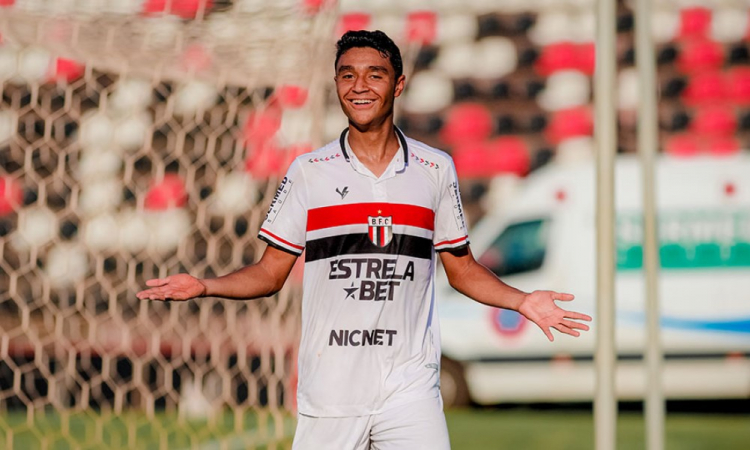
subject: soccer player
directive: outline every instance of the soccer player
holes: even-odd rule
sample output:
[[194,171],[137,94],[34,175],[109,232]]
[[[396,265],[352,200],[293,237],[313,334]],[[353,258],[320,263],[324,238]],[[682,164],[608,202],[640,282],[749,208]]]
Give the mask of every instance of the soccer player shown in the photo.
[[178,300],[209,296],[243,300],[269,296],[281,289],[298,256],[305,254],[302,309],[302,332],[299,353],[298,422],[293,449],[422,449],[437,450],[450,448],[439,390],[440,341],[434,291],[435,254],[439,254],[452,287],[482,304],[519,311],[553,340],[551,328],[576,337],[591,317],[559,308],[555,300],[570,301],[573,295],[548,291],[523,292],[505,284],[472,257],[453,162],[447,154],[405,136],[393,123],[394,100],[402,94],[405,82],[400,51],[393,41],[380,31],[351,31],[338,40],[335,64],[335,83],[341,107],[350,124],[339,139],[311,153],[298,157],[291,165],[274,198],[258,236],[269,244],[259,262],[222,277],[200,280],[184,273],[146,282],[150,288],[138,293],[139,299]]

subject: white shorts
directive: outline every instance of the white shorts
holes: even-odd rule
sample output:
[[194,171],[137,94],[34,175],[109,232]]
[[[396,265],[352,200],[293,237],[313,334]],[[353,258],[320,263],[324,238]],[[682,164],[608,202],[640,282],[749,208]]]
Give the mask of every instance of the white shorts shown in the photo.
[[417,401],[370,416],[342,417],[329,418],[325,417],[312,417],[299,414],[292,450],[450,450],[450,445],[447,427],[440,397]]

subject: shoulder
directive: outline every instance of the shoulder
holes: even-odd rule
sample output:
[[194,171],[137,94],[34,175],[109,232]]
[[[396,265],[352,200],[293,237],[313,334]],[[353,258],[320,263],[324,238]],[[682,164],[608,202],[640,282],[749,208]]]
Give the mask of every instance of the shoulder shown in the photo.
[[417,165],[440,172],[447,170],[453,170],[453,159],[448,153],[430,146],[420,141],[407,137],[408,153],[409,163]]
[[291,166],[297,166],[298,170],[307,170],[325,163],[329,163],[339,160],[344,160],[344,156],[340,148],[338,140],[334,140],[311,152],[299,155],[293,162]]

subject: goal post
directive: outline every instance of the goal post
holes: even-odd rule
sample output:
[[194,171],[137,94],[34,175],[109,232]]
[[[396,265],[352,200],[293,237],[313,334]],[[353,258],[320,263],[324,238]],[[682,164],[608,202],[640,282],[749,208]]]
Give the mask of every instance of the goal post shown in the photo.
[[286,166],[296,155],[322,144],[321,122],[328,98],[337,9],[334,1],[258,0],[74,1],[17,0],[0,4],[0,82],[3,88],[0,113],[0,448],[196,448],[207,443],[218,448],[274,448],[289,439],[293,425],[296,344],[299,339],[300,266],[280,294],[248,303],[207,298],[192,302],[147,302],[134,297],[148,279],[184,272],[200,277],[222,275],[258,259],[265,246],[255,236]]

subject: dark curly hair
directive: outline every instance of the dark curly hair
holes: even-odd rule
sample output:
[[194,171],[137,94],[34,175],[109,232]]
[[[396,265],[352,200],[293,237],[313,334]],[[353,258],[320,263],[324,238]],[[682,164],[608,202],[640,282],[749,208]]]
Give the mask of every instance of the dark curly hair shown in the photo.
[[395,71],[397,80],[403,73],[403,64],[400,50],[396,44],[383,32],[379,30],[371,31],[365,30],[347,31],[336,43],[337,50],[334,67],[336,67],[340,58],[344,53],[352,48],[372,48],[380,52],[383,57],[388,58]]

